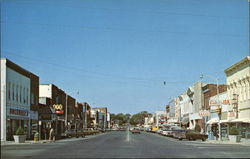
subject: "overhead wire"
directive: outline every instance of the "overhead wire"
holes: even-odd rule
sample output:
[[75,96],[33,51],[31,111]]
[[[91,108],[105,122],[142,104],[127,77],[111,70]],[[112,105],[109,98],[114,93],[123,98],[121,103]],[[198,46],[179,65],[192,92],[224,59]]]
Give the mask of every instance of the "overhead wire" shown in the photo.
[[17,54],[13,54],[13,52],[11,53],[7,51],[4,51],[10,53],[7,55],[10,55],[14,57],[18,57],[26,60],[27,61],[31,61],[29,62],[35,61],[37,61],[33,63],[41,62],[39,63],[43,64],[47,64],[60,69],[63,70],[71,71],[74,70],[73,72],[75,73],[77,72],[83,74],[88,77],[91,76],[107,77],[111,77],[113,79],[120,79],[120,81],[123,80],[141,81],[148,82],[161,83],[163,86],[163,82],[166,82],[167,85],[171,84],[177,84],[190,83],[195,81],[169,81],[162,79],[163,80],[149,79],[136,77],[132,77],[116,75],[103,73],[100,72],[90,71],[89,70],[77,67],[68,66],[68,65],[66,66],[62,64],[58,63],[50,62],[42,60],[37,58],[33,58]]
[[[155,11],[155,10],[135,9],[131,9],[113,8],[97,7],[85,6],[79,5],[75,6],[71,5],[66,5],[58,4],[57,2],[56,7],[73,8],[80,8],[92,10],[102,10],[120,12],[127,12],[131,14],[131,12],[149,13],[156,14],[172,15],[187,16],[192,16],[205,17],[218,18],[222,18],[239,19],[248,19],[248,17],[244,17],[234,16],[236,17],[229,16],[209,15],[203,14],[185,13],[167,12],[169,11],[159,10]],[[24,0],[22,0],[17,1],[9,1],[7,2],[13,3],[13,2],[17,4],[26,4],[35,5],[46,6],[50,6],[55,7],[55,5],[53,4],[45,3],[41,1],[36,1],[36,3],[28,1],[25,2]]]

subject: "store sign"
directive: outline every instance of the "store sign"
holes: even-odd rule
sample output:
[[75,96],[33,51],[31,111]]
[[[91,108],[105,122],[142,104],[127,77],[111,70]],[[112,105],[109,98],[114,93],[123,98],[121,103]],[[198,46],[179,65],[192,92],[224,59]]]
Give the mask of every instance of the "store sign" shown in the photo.
[[223,104],[225,105],[230,104],[230,101],[228,100],[223,100],[222,103]]
[[61,109],[63,109],[63,105],[61,104],[54,104],[53,107],[55,110],[56,114],[64,114],[64,110]]
[[210,106],[214,106],[219,105],[221,104],[226,105],[230,104],[230,100],[222,100],[218,102],[216,101],[218,100],[210,100],[209,103]]
[[9,114],[14,115],[24,116],[28,116],[28,111],[24,110],[14,109],[10,108]]
[[64,114],[64,111],[62,110],[56,110],[56,114]]
[[53,107],[54,109],[59,110],[57,109],[61,110],[63,108],[62,104],[54,104]]
[[199,116],[203,117],[208,116],[210,116],[210,112],[208,111],[200,111],[199,114]]

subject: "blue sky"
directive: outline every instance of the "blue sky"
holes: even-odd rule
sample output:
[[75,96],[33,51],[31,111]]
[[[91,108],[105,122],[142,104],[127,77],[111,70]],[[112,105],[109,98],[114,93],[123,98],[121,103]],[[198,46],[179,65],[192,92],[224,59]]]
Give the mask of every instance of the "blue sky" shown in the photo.
[[[92,107],[107,106],[112,113],[136,113],[143,110],[152,111],[159,109],[164,109],[170,98],[177,96],[198,80],[201,73],[220,78],[220,83],[225,83],[225,77],[224,70],[249,54],[249,3],[245,0],[140,0],[45,0],[41,1],[33,0],[1,0],[1,56],[7,58],[36,74],[40,77],[40,83],[53,83],[68,92],[79,90],[80,94],[71,94],[80,102],[89,102]],[[215,82],[205,77],[204,82]],[[167,84],[163,85],[164,80]]]

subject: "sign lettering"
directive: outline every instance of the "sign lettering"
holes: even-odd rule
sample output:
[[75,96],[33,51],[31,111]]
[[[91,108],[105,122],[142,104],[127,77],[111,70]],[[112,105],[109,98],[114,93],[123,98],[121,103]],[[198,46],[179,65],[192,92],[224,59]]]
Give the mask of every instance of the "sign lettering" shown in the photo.
[[24,110],[14,109],[10,109],[9,115],[10,114],[23,116],[28,116],[28,111]]

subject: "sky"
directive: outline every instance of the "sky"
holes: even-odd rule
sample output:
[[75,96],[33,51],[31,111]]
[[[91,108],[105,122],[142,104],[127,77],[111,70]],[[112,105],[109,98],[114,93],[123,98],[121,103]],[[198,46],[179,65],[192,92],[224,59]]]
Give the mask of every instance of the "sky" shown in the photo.
[[[186,91],[188,87],[200,80],[200,75],[205,74],[219,79],[219,83],[226,84],[226,78],[224,70],[245,57],[249,54],[249,2],[245,0],[146,0],[35,0],[1,0],[1,57],[5,57],[40,77],[40,84],[46,84],[53,83],[80,102],[87,102],[93,107],[108,107],[108,111],[112,113],[137,113],[145,110],[151,112],[158,110],[164,110],[166,104],[173,98]],[[209,83],[217,83],[212,78],[204,77],[203,81]]]

